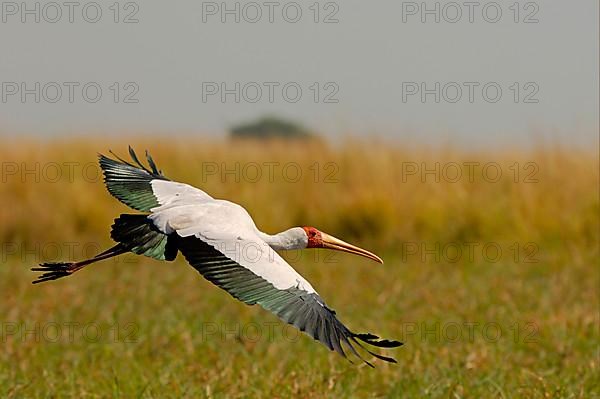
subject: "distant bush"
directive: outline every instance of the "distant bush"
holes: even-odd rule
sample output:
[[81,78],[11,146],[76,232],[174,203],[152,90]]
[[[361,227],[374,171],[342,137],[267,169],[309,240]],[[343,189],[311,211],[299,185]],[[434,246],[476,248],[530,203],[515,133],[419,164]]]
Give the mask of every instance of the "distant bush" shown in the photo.
[[255,122],[247,123],[236,126],[230,129],[230,135],[234,138],[253,138],[260,139],[275,138],[298,139],[306,139],[312,137],[312,134],[307,131],[304,127],[297,123],[273,117],[264,117]]

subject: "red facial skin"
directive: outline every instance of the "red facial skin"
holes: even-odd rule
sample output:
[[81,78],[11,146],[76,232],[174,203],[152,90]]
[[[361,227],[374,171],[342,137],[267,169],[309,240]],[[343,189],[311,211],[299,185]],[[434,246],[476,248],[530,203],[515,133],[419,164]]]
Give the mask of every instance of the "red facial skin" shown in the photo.
[[322,238],[321,233],[320,231],[313,227],[308,226],[304,226],[303,228],[307,235],[308,239],[307,249],[308,248],[321,248],[323,244],[322,242]]

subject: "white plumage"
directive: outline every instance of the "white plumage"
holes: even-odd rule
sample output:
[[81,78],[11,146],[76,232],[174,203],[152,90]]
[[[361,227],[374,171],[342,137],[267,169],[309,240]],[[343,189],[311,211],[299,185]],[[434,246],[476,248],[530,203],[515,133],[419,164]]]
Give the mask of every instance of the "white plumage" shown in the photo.
[[[149,217],[158,229],[166,234],[176,233],[181,237],[193,236],[208,244],[232,260],[266,280],[278,289],[286,289],[294,287],[314,294],[314,288],[282,258],[264,239],[269,237],[276,242],[280,240],[277,236],[270,236],[261,233],[246,210],[238,204],[223,200],[216,200],[209,197],[197,202],[198,194],[190,191],[183,192],[178,195],[166,192],[167,184],[162,184],[162,196],[156,195],[163,205],[152,209]],[[284,236],[293,235],[298,235],[298,247],[285,249],[295,249],[306,248],[307,240],[302,229],[283,232]],[[174,187],[175,191],[180,187]]]

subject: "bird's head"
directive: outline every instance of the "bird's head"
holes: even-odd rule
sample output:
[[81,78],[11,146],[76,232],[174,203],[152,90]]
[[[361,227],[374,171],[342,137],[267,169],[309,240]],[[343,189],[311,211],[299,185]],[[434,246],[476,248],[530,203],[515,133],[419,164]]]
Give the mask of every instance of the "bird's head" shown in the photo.
[[306,235],[307,239],[306,248],[323,248],[341,251],[350,253],[362,256],[383,264],[383,260],[376,255],[364,249],[352,245],[310,226],[304,226],[302,229]]

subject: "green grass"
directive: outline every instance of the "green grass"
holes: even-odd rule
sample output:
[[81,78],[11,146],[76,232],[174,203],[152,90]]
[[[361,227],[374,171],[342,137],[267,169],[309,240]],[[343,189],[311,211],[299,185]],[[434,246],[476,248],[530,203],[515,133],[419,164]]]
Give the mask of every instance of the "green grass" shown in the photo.
[[[63,242],[91,244],[99,249],[110,245],[108,233],[112,218],[127,210],[104,192],[101,182],[39,182],[9,179],[0,185],[3,247],[0,281],[1,303],[0,397],[297,397],[592,398],[600,396],[599,372],[598,161],[575,151],[540,150],[526,154],[409,153],[391,146],[370,164],[360,145],[333,149],[318,147],[317,161],[335,160],[340,168],[341,182],[331,185],[304,183],[297,184],[202,181],[187,167],[196,159],[272,159],[270,149],[240,148],[229,154],[218,143],[200,148],[201,155],[179,144],[161,144],[154,158],[167,175],[206,187],[219,196],[241,201],[268,232],[304,222],[374,251],[385,259],[384,265],[342,254],[327,259],[324,252],[311,252],[292,262],[351,329],[403,340],[405,346],[387,353],[398,359],[398,365],[375,361],[375,370],[358,363],[352,364],[304,335],[297,335],[260,308],[243,305],[203,279],[181,259],[169,264],[129,255],[89,267],[69,278],[36,286],[29,284],[36,277],[28,268],[44,258],[68,257]],[[427,183],[389,184],[388,177],[401,159],[471,160],[476,155],[481,159],[502,159],[507,166],[515,159],[535,159],[540,165],[539,184]],[[495,263],[477,251],[473,261],[464,256],[458,262],[406,254],[406,242],[434,243],[498,243],[504,254]],[[86,162],[107,144],[90,143],[56,144],[40,147],[20,145],[2,154],[4,160],[74,160]],[[278,155],[311,164],[302,148]],[[531,241],[537,245],[532,264],[525,262],[524,246]],[[513,243],[519,243],[519,260],[514,260]],[[51,251],[55,242],[62,250],[62,257]],[[79,259],[84,256],[79,245],[72,256]],[[282,199],[275,205],[267,205],[270,198]],[[98,328],[104,335],[94,340]]]
[[[68,396],[169,397],[341,396],[382,397],[592,397],[598,394],[598,357],[597,280],[591,277],[588,264],[540,265],[533,271],[511,263],[467,265],[403,263],[388,254],[385,267],[344,256],[335,264],[304,262],[296,267],[307,276],[349,326],[404,340],[405,346],[393,352],[399,363],[395,366],[377,362],[374,370],[362,365],[353,365],[311,340],[277,324],[270,333],[268,325],[277,319],[259,308],[244,306],[199,277],[195,271],[181,261],[169,264],[145,260],[138,263],[108,263],[97,265],[70,278],[41,286],[30,286],[31,273],[15,263],[2,269],[2,291],[12,293],[2,310],[6,320],[21,323],[17,332],[3,338],[0,380],[3,396]],[[50,328],[50,322],[63,326],[60,335]],[[70,338],[66,325],[77,323]],[[104,337],[96,339],[96,327],[103,331]],[[37,333],[24,333],[35,328],[36,323],[41,323]],[[82,328],[92,322],[95,327]]]

